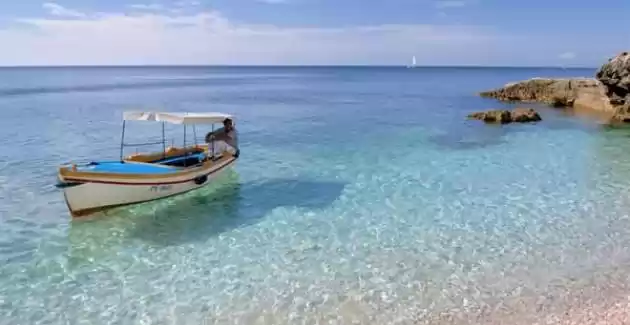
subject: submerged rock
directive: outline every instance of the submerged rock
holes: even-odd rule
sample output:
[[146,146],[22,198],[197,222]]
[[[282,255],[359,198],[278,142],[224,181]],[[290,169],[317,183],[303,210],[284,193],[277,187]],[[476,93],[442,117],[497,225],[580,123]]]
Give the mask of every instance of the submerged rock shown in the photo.
[[492,110],[481,112],[476,112],[468,115],[468,118],[471,119],[481,120],[487,123],[496,123],[505,124],[514,122],[521,123],[534,122],[542,120],[539,114],[534,109],[528,108],[517,108],[511,111],[507,110]]
[[481,120],[488,123],[502,123],[500,124],[510,123],[512,120],[510,111],[504,110],[489,110],[491,111],[480,112],[476,112],[469,115],[468,118],[473,119]]

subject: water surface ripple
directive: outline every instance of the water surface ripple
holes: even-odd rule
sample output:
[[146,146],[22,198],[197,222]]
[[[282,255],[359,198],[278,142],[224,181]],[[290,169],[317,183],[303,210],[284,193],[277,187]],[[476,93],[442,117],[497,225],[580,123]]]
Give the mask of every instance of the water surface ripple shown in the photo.
[[[610,130],[552,109],[539,107],[544,121],[536,125],[487,126],[463,119],[470,111],[509,106],[477,97],[475,93],[507,82],[537,76],[589,76],[593,70],[508,69],[297,68],[120,68],[0,69],[0,145],[0,298],[0,324],[479,324],[528,324],[552,321],[627,301],[630,248],[630,130]],[[128,109],[191,111],[225,111],[237,114],[243,154],[234,172],[226,174],[215,186],[171,199],[112,211],[98,218],[71,222],[61,194],[53,187],[57,165],[72,159],[116,159],[121,111]],[[159,137],[160,127],[140,123],[129,128],[130,142]],[[180,128],[168,127],[169,141],[181,141]]]

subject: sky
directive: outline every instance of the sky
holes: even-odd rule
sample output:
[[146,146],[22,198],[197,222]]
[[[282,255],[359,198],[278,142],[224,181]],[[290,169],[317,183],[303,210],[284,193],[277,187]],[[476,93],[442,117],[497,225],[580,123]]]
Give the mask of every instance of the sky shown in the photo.
[[409,65],[414,55],[418,65],[533,66],[574,66],[597,67],[616,54],[630,49],[630,30],[626,19],[630,16],[630,0],[526,0],[295,0],[61,0],[41,1],[31,0],[0,0],[0,66],[45,65],[397,65]]

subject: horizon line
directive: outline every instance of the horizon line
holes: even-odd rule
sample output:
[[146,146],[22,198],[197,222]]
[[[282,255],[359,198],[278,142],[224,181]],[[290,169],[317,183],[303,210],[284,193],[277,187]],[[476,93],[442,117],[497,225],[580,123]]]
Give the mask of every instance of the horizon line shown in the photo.
[[510,65],[417,65],[413,67],[406,65],[368,64],[280,64],[276,65],[270,64],[195,64],[149,64],[145,65],[139,64],[106,64],[102,65],[82,64],[73,65],[72,63],[67,65],[0,65],[0,69],[31,68],[215,68],[310,68],[404,68],[419,69],[426,68],[510,68],[517,69],[521,68],[540,69],[597,69],[598,67],[580,66],[532,65],[512,66]]

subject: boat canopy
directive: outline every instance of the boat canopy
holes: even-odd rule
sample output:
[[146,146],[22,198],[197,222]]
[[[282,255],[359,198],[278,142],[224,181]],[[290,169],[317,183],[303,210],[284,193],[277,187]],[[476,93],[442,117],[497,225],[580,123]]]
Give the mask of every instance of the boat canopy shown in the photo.
[[209,124],[222,123],[227,118],[233,118],[231,115],[217,112],[197,113],[179,112],[144,112],[128,111],[123,113],[123,119],[126,121],[150,121],[163,122],[175,124],[193,125],[198,124]]

